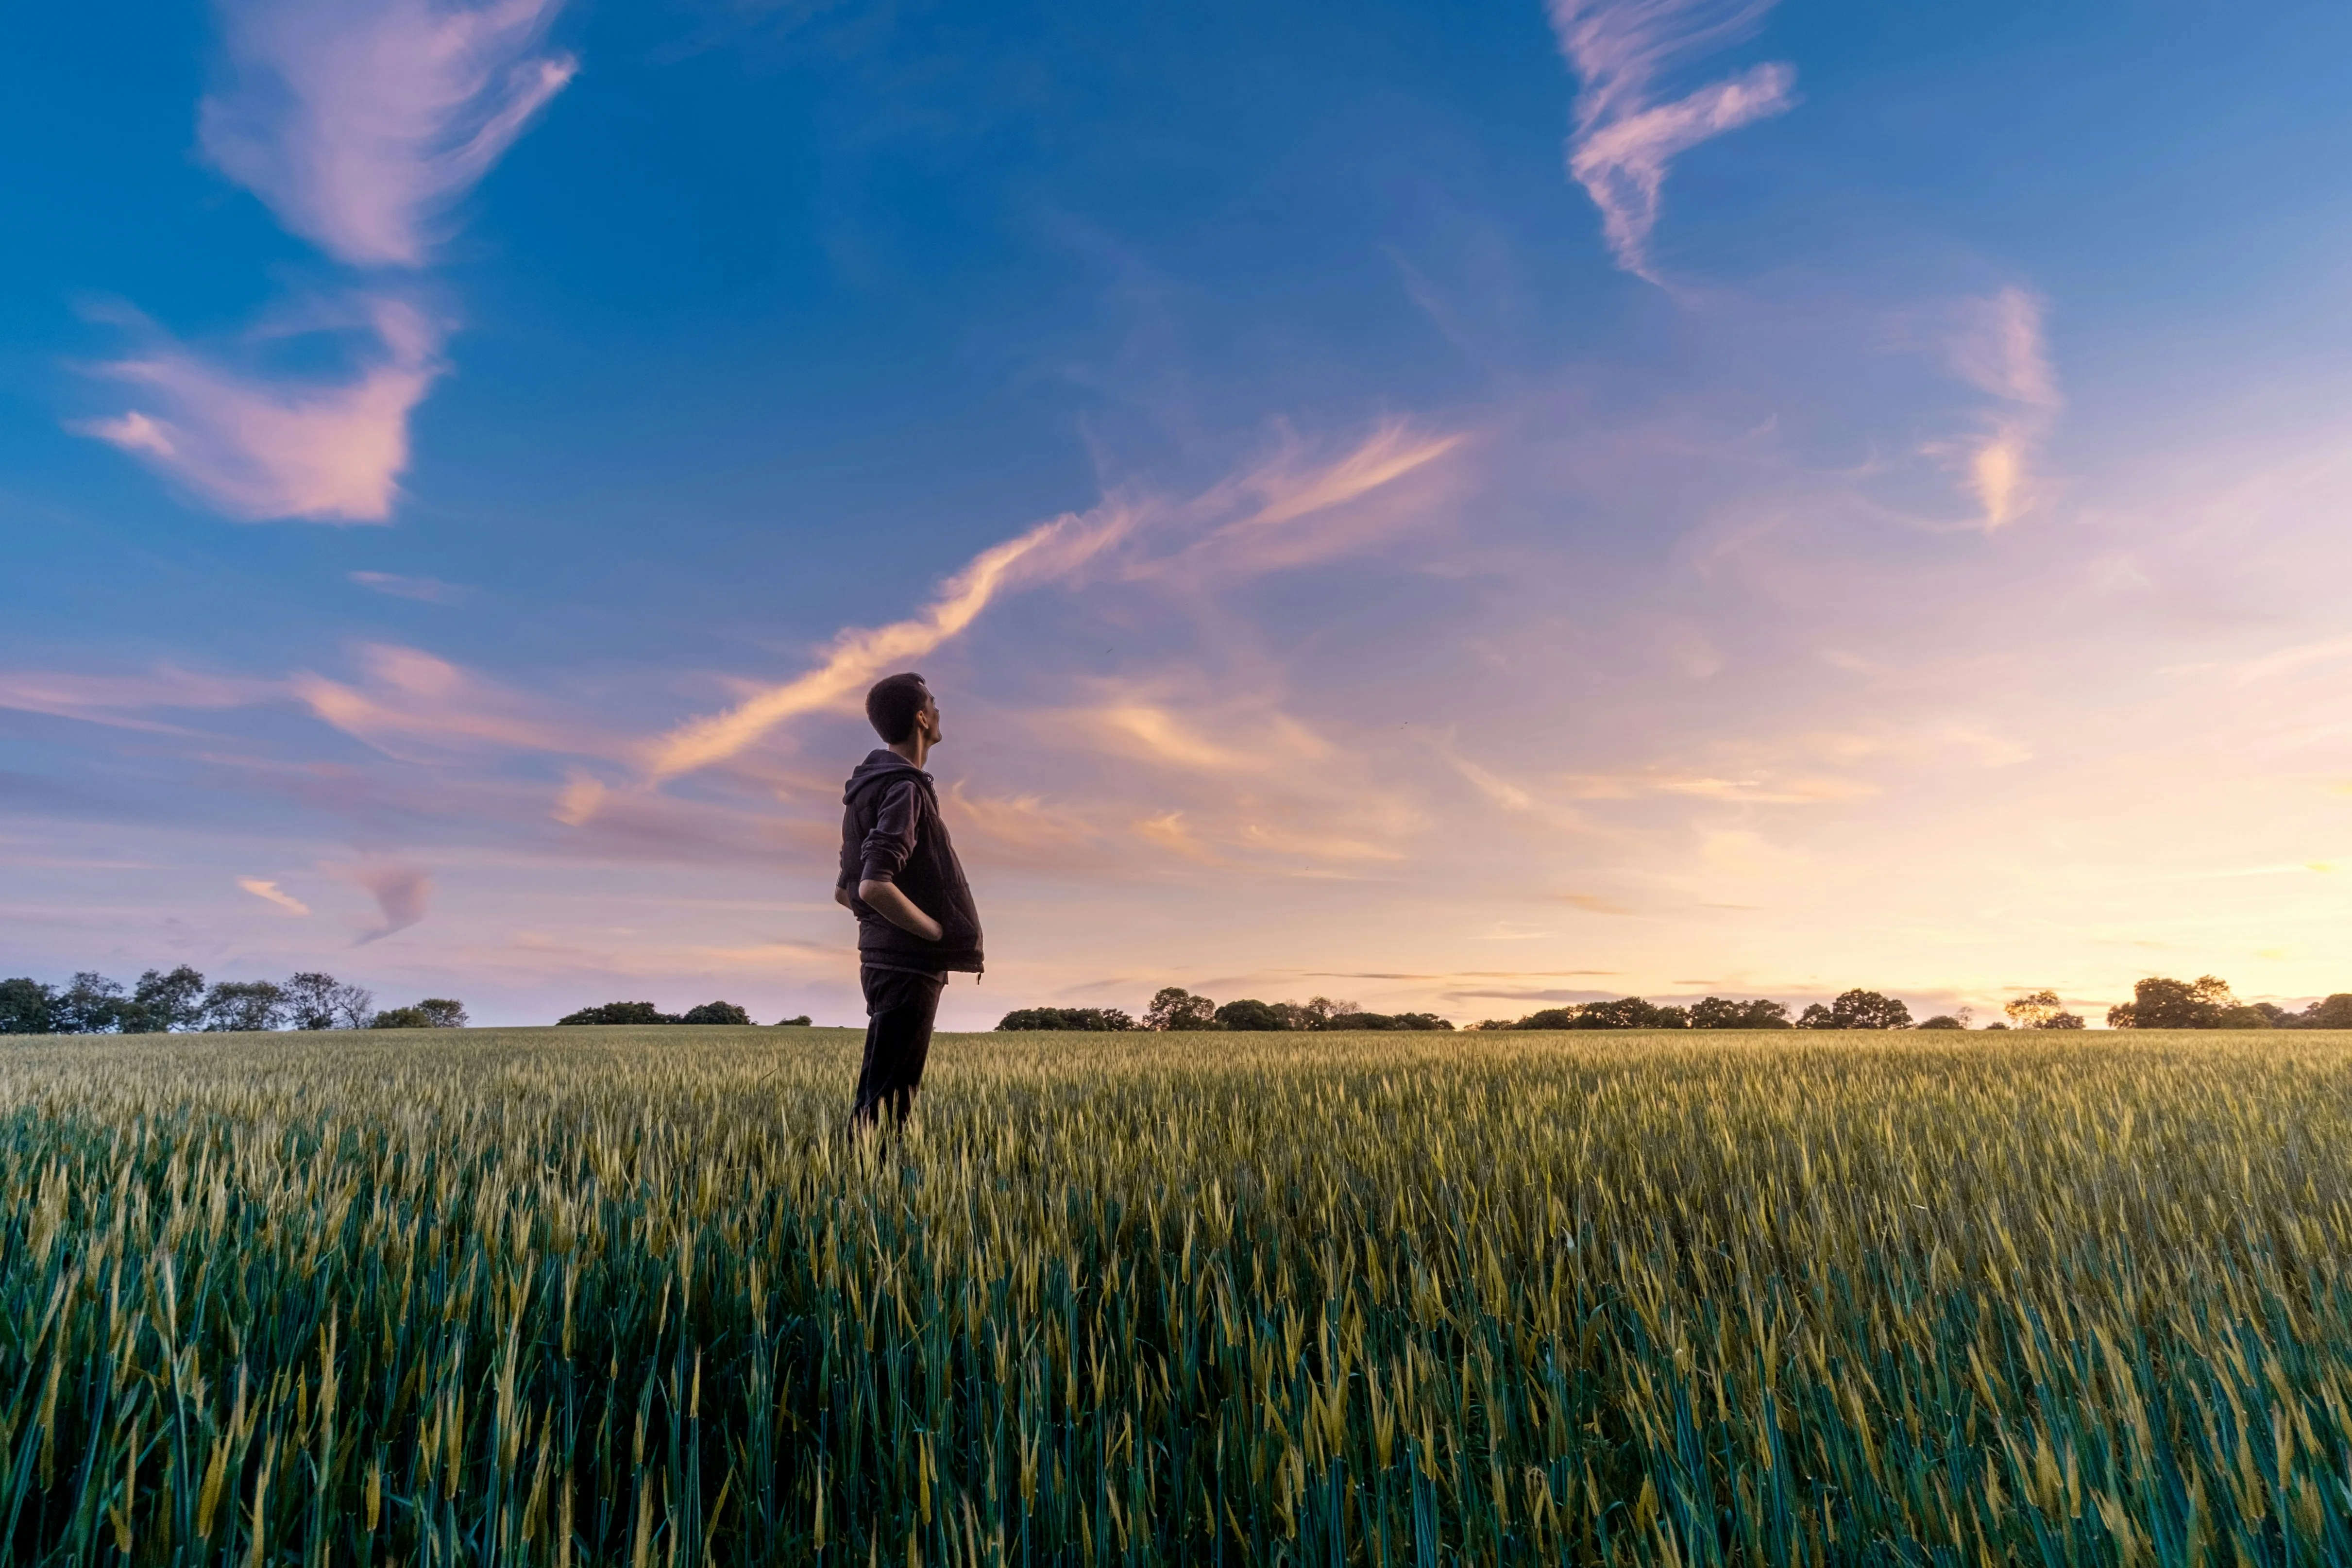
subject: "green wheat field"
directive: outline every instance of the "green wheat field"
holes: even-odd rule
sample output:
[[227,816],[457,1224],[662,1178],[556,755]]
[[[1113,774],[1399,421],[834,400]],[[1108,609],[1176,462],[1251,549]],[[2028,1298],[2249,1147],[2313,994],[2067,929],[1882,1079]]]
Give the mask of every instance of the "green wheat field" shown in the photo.
[[2352,1035],[943,1035],[918,1126],[895,1145],[856,1145],[842,1133],[858,1037],[842,1030],[702,1028],[93,1038],[0,1047],[0,1557],[11,1563],[2347,1563],[2352,1542]]

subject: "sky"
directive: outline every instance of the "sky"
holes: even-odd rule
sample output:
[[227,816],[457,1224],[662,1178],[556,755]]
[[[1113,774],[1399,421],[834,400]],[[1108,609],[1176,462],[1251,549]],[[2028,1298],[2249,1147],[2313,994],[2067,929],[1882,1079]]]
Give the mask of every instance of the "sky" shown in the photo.
[[0,66],[8,243],[0,246],[0,971],[48,979],[192,964],[216,980],[326,968],[394,1002],[456,995],[479,1023],[534,1023],[613,998],[858,1020],[853,925],[831,900],[843,778],[870,747],[862,690],[897,669],[929,676],[945,716],[932,769],[986,925],[989,969],[948,989],[941,1023],[973,1029],[1019,1006],[1142,1006],[1160,986],[1485,1019],[1601,996],[1822,998],[1866,986],[1931,1013],[2052,988],[2095,1021],[2142,976],[2220,974],[2244,998],[2297,1003],[2352,986],[2352,107],[2340,89],[2352,9],[2318,4],[1890,6],[1842,0],[953,6],[890,0],[96,0],[14,16]]

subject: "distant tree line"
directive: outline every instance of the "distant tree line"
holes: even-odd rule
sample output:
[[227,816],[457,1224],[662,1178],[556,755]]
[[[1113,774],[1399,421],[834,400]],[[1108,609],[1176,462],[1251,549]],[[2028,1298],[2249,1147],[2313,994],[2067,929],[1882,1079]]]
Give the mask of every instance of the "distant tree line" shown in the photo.
[[1542,1009],[1515,1020],[1489,1019],[1470,1027],[1483,1030],[1885,1030],[1914,1027],[1906,1004],[1871,990],[1847,990],[1830,1004],[1811,1004],[1793,1020],[1786,1005],[1769,998],[1738,999],[1710,996],[1691,1006],[1653,1004],[1637,996]]
[[221,981],[209,984],[196,969],[184,964],[169,971],[147,970],[129,988],[97,972],[79,972],[63,989],[25,977],[0,981],[0,1034],[80,1034],[345,1030],[465,1027],[468,1018],[461,1001],[434,997],[410,1006],[376,1010],[372,991],[318,971],[299,972],[284,981]]
[[997,1027],[1000,1030],[1054,1030],[1124,1031],[1137,1029],[1167,1031],[1451,1030],[1453,1023],[1431,1013],[1379,1014],[1365,1011],[1355,1002],[1316,997],[1304,1003],[1243,998],[1221,1004],[1177,987],[1167,987],[1156,993],[1140,1021],[1119,1009],[1028,1009],[1007,1013]]
[[[745,1008],[721,1000],[700,1004],[681,1014],[665,1013],[647,1001],[619,1001],[580,1009],[557,1019],[558,1026],[726,1025],[749,1026],[753,1022]],[[812,1019],[808,1014],[781,1019],[778,1027],[810,1026]]]
[[[1869,989],[1852,988],[1827,1003],[1810,1003],[1792,1018],[1789,1007],[1770,998],[1738,999],[1710,996],[1687,1007],[1629,997],[1544,1009],[1515,1019],[1487,1019],[1464,1027],[1478,1030],[1964,1030],[1972,1027],[1969,1009],[1915,1021],[1906,1002]],[[1171,986],[1157,992],[1140,1021],[1120,1009],[1036,1008],[1008,1012],[996,1027],[1003,1030],[1450,1030],[1455,1026],[1432,1013],[1373,1014],[1352,1003],[1317,997],[1305,1003],[1242,999],[1221,1004]],[[2192,983],[2153,976],[2137,983],[2135,1001],[2108,1009],[2107,1022],[2114,1028],[2182,1029],[2352,1028],[2352,993],[2337,993],[2295,1012],[2270,1003],[2240,1004],[2223,980],[2208,975]],[[2055,990],[2042,989],[2011,998],[1986,1030],[2081,1030],[2086,1027],[2084,1017],[2068,1010]]]

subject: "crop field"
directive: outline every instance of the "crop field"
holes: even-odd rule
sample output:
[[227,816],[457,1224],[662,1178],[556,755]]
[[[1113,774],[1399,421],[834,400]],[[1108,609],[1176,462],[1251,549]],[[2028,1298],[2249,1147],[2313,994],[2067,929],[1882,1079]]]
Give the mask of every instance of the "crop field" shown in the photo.
[[35,1563],[2347,1563],[2352,1552],[2352,1035],[943,1035],[919,1125],[895,1144],[852,1143],[841,1131],[858,1038],[847,1031],[706,1028],[88,1038],[0,1046],[0,1559]]

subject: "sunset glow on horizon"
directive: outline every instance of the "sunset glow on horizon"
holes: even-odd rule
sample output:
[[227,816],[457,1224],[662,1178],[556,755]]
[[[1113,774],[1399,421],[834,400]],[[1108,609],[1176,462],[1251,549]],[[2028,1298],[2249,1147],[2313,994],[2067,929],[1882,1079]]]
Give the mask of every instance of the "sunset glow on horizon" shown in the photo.
[[2095,1022],[2144,975],[2222,975],[2249,1001],[2352,991],[2352,312],[2345,306],[2352,120],[2326,68],[2352,39],[2352,12],[2001,5],[1944,15],[1796,0],[1531,0],[1502,7],[908,8],[689,0],[589,11],[552,0],[221,0],[129,38],[102,13],[28,17],[0,106],[26,147],[5,277],[9,615],[0,624],[0,972],[50,980],[190,963],[217,979],[326,968],[395,999],[460,996],[478,1024],[533,1023],[618,998],[858,1020],[854,925],[831,899],[843,779],[875,743],[858,704],[879,674],[919,669],[939,693],[947,738],[929,762],[987,925],[988,974],[947,990],[942,1027],[983,1028],[1014,1007],[1141,1007],[1159,987],[1488,1019],[1598,997],[1821,998],[1860,985],[1937,1013],[2050,988]]

